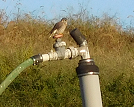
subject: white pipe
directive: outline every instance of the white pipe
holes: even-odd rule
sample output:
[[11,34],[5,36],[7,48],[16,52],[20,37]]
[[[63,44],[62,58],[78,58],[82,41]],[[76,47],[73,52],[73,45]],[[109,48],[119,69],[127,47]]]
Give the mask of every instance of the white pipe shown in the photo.
[[42,54],[43,62],[45,61],[49,61],[49,55],[47,54]]
[[83,76],[79,77],[80,83],[81,94],[82,96],[83,107],[102,107],[102,102],[100,88],[99,78],[98,75],[85,75],[87,76]]
[[[78,56],[79,54],[78,49],[73,47],[69,47],[71,48],[66,49],[64,53],[65,53],[64,56],[63,60],[64,59],[69,58],[74,58]],[[47,54],[42,54],[43,62],[45,61],[54,60],[58,60],[59,59],[58,54],[57,52],[51,52]]]

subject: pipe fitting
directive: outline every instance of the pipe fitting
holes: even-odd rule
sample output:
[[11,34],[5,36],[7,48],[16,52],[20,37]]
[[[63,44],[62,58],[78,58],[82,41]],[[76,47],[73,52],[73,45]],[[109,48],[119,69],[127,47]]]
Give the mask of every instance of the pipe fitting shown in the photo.
[[67,48],[71,51],[71,55],[70,59],[74,58],[79,55],[78,49],[73,47],[71,47]]
[[81,55],[81,59],[86,59],[90,58],[89,50],[87,46],[81,46],[81,48],[80,46],[78,50],[79,52],[80,57]]
[[64,59],[65,57],[65,49],[66,43],[59,38],[56,40],[56,42],[53,47],[54,47],[54,48],[58,55],[58,59]]
[[85,36],[82,35],[80,31],[76,28],[77,29],[72,30],[70,33],[70,34],[72,37],[76,42],[79,46],[79,54],[83,60],[84,59],[90,58],[89,52],[86,39]]
[[76,70],[78,77],[89,75],[99,75],[99,70],[98,66],[96,66],[93,59],[89,58],[90,59],[83,59],[79,61],[79,65],[76,69]]
[[41,54],[39,54],[31,57],[33,60],[33,65],[37,65],[42,62],[43,62],[43,58]]
[[53,46],[56,52],[57,51],[58,51],[62,49],[65,49],[66,43],[59,38],[56,40],[56,42]]

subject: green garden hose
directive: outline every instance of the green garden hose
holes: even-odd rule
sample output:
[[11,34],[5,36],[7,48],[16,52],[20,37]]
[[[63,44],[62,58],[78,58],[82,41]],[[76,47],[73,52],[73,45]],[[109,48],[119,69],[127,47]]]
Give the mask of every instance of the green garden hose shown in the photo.
[[7,77],[0,85],[0,96],[2,93],[14,79],[25,69],[29,66],[33,64],[33,62],[34,62],[32,58],[29,58],[29,59],[22,63],[14,70],[10,73]]

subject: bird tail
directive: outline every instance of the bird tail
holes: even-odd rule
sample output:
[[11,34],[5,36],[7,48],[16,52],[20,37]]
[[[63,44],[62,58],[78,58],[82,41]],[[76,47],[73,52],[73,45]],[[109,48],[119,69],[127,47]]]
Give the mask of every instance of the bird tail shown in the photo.
[[49,38],[51,38],[53,35],[49,33],[50,34]]
[[49,38],[53,37],[57,34],[51,33],[53,34],[48,34],[50,35]]

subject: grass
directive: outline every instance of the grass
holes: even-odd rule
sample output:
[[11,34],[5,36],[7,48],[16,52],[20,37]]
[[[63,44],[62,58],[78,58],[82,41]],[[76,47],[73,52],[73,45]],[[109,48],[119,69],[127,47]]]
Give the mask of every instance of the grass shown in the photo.
[[[128,32],[122,31],[117,23],[109,18],[111,20],[100,19],[92,16],[86,20],[79,19],[81,18],[73,19],[71,16],[68,22],[68,26],[64,34],[63,40],[67,43],[67,47],[72,45],[76,47],[76,44],[69,34],[69,31],[77,27],[85,36],[87,40],[91,56],[100,70],[100,83],[102,95],[103,103],[103,107],[132,107],[134,104],[134,74],[133,70],[134,66],[134,43],[133,34]],[[42,63],[37,66],[32,66],[23,71],[9,86],[0,97],[0,107],[81,107],[82,104],[79,85],[79,81],[75,70],[81,57],[79,57],[72,60],[68,59],[57,61],[46,62]],[[2,31],[5,33],[0,33],[0,70],[0,82],[2,82],[11,71],[15,69],[18,65],[30,57],[37,54],[42,53],[40,54],[49,53],[55,40],[47,38],[49,37],[48,32],[52,29],[52,24],[42,20],[38,20],[31,18],[26,17],[22,17],[16,21],[16,19],[9,27],[2,29],[0,27],[0,31]]]

